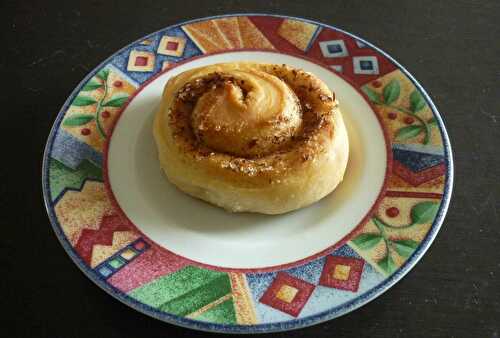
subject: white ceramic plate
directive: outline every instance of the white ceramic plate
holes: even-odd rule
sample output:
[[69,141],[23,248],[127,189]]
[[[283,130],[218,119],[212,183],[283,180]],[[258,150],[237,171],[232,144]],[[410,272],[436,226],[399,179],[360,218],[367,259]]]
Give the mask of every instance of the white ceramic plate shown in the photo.
[[[131,44],[115,54],[89,74],[74,91],[60,112],[49,137],[45,154],[43,183],[47,209],[54,228],[65,249],[89,278],[117,298],[138,310],[165,321],[201,330],[244,333],[277,331],[307,326],[349,312],[380,294],[403,276],[425,252],[441,225],[451,193],[452,167],[449,142],[440,116],[422,87],[393,59],[366,41],[333,27],[297,18],[262,15],[234,15],[197,20],[166,28]],[[182,193],[169,183],[161,172],[152,135],[152,120],[164,86],[170,77],[191,68],[216,63],[242,60],[291,65],[315,73],[337,94],[350,137],[350,157],[345,179],[333,193],[312,206],[283,215],[232,214]]]

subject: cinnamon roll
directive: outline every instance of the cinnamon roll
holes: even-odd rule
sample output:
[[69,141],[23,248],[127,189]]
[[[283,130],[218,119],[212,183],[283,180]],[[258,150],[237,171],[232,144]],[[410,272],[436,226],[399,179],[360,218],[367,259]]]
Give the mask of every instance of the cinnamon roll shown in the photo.
[[160,163],[169,180],[184,192],[233,212],[257,212],[267,214],[280,214],[306,206],[317,201],[333,191],[343,178],[348,159],[348,136],[335,96],[329,88],[313,74],[285,65],[264,64],[245,62],[236,62],[213,65],[189,70],[170,79],[165,87],[160,107],[156,114],[153,131],[158,150]]

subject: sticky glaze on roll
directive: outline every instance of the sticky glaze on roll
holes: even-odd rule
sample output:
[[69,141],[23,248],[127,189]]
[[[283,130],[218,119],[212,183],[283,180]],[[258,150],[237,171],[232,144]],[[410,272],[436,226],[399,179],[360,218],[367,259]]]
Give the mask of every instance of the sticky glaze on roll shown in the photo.
[[325,84],[312,74],[289,66],[243,62],[213,65],[189,70],[170,79],[165,87],[161,104],[154,121],[154,135],[158,150],[160,163],[169,180],[181,190],[193,196],[234,212],[248,211],[269,214],[280,214],[309,205],[329,194],[342,180],[348,160],[348,137],[335,96]]

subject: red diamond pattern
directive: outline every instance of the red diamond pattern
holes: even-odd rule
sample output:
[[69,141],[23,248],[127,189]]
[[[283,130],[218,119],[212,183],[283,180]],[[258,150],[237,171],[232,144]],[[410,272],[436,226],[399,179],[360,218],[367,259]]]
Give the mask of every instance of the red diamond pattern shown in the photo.
[[168,41],[166,47],[167,50],[177,50],[178,48],[179,43],[177,42],[172,41]]
[[136,66],[146,66],[148,62],[148,58],[146,57],[141,56],[137,56],[137,57],[134,64]]
[[[310,297],[315,287],[314,285],[283,272],[278,272],[278,273],[275,279],[260,299],[260,302],[280,311],[287,313],[294,317],[298,316]],[[287,289],[294,291],[292,292],[289,299],[285,299],[280,293]]]
[[361,259],[349,257],[328,256],[321,275],[319,283],[320,285],[333,288],[355,292],[358,290],[362,272],[364,265],[364,261]]

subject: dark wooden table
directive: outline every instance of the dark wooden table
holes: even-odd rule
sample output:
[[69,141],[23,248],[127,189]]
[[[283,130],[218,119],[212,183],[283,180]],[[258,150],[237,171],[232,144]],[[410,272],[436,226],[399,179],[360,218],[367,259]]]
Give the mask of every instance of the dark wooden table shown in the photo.
[[274,336],[282,337],[498,337],[500,333],[500,221],[499,216],[500,130],[500,2],[496,1],[277,1],[123,1],[42,2],[1,1],[0,8],[2,50],[0,66],[2,77],[0,126],[5,157],[0,166],[1,183],[2,231],[0,253],[2,323],[0,329],[8,337],[203,337],[212,335],[184,329],[160,322],[136,312],[112,298],[88,280],[70,260],[59,244],[51,228],[42,202],[40,178],[42,151],[52,123],[65,99],[84,75],[105,58],[131,41],[161,28],[187,19],[233,12],[267,12],[300,16],[332,24],[359,35],[381,47],[408,68],[430,93],[446,121],[454,152],[456,168],[454,194],[445,223],[433,246],[411,273],[385,294],[353,313],[320,325]]

